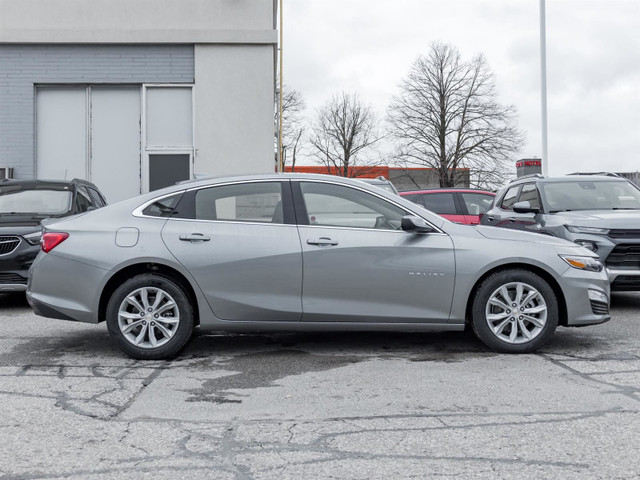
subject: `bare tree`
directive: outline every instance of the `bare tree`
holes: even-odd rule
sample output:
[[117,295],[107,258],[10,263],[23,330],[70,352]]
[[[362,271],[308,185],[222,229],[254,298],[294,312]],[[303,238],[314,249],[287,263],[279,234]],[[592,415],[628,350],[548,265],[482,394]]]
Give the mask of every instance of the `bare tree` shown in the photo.
[[[289,90],[285,84],[282,102],[282,166],[290,164],[294,172],[297,159],[304,147],[304,140],[307,128],[303,112],[307,106],[301,93],[294,89]],[[278,118],[278,112],[276,108],[275,118],[277,126]]]
[[437,169],[441,187],[450,187],[455,185],[461,173],[458,169],[469,168],[472,186],[488,188],[503,183],[505,174],[508,170],[508,163],[521,147],[524,136],[515,125],[516,112],[514,106],[502,106],[496,100],[495,81],[484,56],[480,55],[468,62],[463,61],[458,50],[453,46],[435,43],[430,48],[428,55],[418,57],[400,86],[400,94],[392,99],[388,115],[392,134],[398,142],[398,158],[405,164]]
[[317,111],[317,117],[313,125],[309,142],[314,149],[314,155],[321,163],[327,167],[327,173],[334,173],[341,176],[362,176],[368,174],[376,166],[381,164],[380,156],[374,147],[383,138],[378,131],[378,123],[372,108],[361,101],[357,93],[347,93],[343,92],[332,97],[330,101]]

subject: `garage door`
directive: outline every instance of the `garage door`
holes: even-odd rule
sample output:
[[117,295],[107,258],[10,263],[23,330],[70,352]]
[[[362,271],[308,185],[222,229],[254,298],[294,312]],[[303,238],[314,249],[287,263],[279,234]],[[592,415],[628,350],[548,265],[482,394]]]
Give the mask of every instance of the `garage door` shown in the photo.
[[83,86],[79,87],[38,87],[36,97],[37,107],[36,112],[37,144],[36,176],[40,179],[68,179],[77,178],[88,179],[97,185],[111,203],[138,195],[141,183],[140,137],[140,86],[113,87]]

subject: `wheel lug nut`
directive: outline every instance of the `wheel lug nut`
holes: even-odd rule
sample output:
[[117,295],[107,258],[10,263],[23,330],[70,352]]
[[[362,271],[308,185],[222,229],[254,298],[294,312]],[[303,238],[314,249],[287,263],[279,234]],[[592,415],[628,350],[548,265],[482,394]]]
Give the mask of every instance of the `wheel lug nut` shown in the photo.
[[152,312],[152,308],[150,306],[148,309],[148,312]]
[[511,310],[507,310],[506,313],[509,314],[511,313]]
[[154,314],[154,318],[159,318],[159,315],[158,314]]
[[155,326],[155,322],[152,321],[150,324],[151,326]]
[[523,311],[524,311],[524,307],[521,307],[520,310]]
[[514,322],[515,320],[514,316],[513,318],[512,316],[510,319],[511,322]]
[[517,307],[517,306],[514,302],[512,305],[513,307]]
[[521,316],[520,315],[519,320],[523,320],[523,316]]
[[142,324],[145,325],[148,323],[145,321],[143,321]]
[[143,312],[141,312],[140,315],[142,317],[144,317],[145,313]]

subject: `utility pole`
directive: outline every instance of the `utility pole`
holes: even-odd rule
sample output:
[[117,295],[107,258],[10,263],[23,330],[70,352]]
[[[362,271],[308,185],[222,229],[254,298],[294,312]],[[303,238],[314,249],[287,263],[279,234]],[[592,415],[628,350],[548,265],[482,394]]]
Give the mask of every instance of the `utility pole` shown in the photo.
[[541,73],[541,113],[542,135],[542,173],[545,177],[548,176],[548,166],[549,162],[548,151],[547,126],[547,98],[546,51],[546,25],[545,0],[540,0],[540,51]]
[[283,37],[283,0],[279,0],[279,14],[280,12],[279,33],[279,92],[278,99],[279,103],[278,108],[278,155],[278,171],[284,171],[284,162],[282,138],[283,132],[283,121],[282,117],[283,113]]

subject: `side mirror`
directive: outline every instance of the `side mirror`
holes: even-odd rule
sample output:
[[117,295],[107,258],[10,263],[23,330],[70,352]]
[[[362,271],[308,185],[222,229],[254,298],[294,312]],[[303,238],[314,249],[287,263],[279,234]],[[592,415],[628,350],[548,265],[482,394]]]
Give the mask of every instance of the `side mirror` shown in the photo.
[[522,201],[514,204],[513,207],[514,212],[519,213],[532,213],[536,214],[540,212],[540,209],[537,207],[532,207],[529,201]]
[[430,233],[435,231],[425,220],[417,216],[407,215],[402,217],[401,222],[401,226],[402,230],[410,232],[419,233]]

